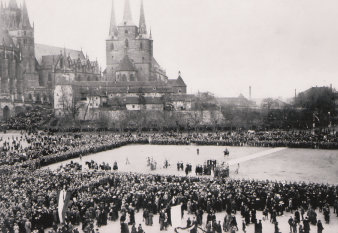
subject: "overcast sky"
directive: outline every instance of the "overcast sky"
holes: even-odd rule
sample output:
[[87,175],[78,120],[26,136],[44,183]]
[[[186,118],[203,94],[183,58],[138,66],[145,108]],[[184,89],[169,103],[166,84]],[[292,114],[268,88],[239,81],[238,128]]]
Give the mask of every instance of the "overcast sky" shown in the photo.
[[[148,30],[151,26],[154,43],[154,56],[167,72],[169,78],[176,78],[179,69],[188,86],[188,92],[209,91],[219,96],[237,96],[241,93],[248,97],[248,88],[251,84],[253,97],[260,98],[268,96],[273,97],[293,97],[295,88],[301,92],[312,86],[332,85],[338,89],[338,0],[170,0],[144,0],[145,13]],[[97,59],[105,69],[105,40],[108,35],[112,0],[26,0],[31,21],[35,21],[35,38],[37,43],[41,43],[77,49],[83,48],[93,60]],[[117,23],[122,21],[124,0],[114,0]],[[134,21],[138,26],[139,16],[140,0],[130,0]]]

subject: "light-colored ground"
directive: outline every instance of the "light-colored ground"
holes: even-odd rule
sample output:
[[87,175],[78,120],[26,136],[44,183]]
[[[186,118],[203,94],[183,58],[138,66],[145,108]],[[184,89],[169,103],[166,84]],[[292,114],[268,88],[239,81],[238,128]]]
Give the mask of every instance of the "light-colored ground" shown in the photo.
[[[328,150],[297,149],[279,148],[232,147],[228,147],[230,153],[230,157],[224,157],[223,151],[226,147],[208,146],[171,146],[149,145],[132,145],[113,150],[90,155],[83,158],[83,162],[93,160],[98,163],[107,162],[112,165],[117,160],[120,171],[127,171],[147,173],[168,174],[176,174],[185,175],[182,171],[178,173],[176,169],[176,163],[181,160],[184,164],[191,163],[194,171],[195,165],[202,164],[209,159],[214,159],[220,161],[227,161],[230,165],[230,177],[235,178],[281,180],[294,181],[300,181],[322,183],[338,184],[338,151]],[[338,218],[331,212],[331,223],[328,225],[324,223],[323,216],[317,209],[318,219],[321,219],[324,225],[324,233],[338,233]],[[137,225],[141,223],[146,233],[155,233],[159,232],[158,215],[154,215],[154,225],[151,227],[146,226],[142,220],[142,212],[136,214],[136,221]],[[164,169],[160,165],[156,171],[150,171],[146,161],[146,157],[152,157],[156,160],[158,164],[162,165],[166,159],[172,164],[168,169]],[[101,227],[99,232],[104,233],[111,233],[120,232],[120,226],[119,222],[110,222],[107,226]],[[285,233],[289,233],[288,220],[291,214],[286,212],[284,216],[278,217],[278,221],[281,229],[280,232]],[[273,225],[266,220],[263,224],[263,233],[273,233]],[[241,224],[242,220],[241,216],[237,213],[237,221],[241,232]],[[254,225],[249,225],[247,229],[247,233],[254,233]],[[50,168],[54,169],[62,164],[69,163],[69,160],[58,164],[51,165]],[[217,219],[223,223],[224,213],[219,213]],[[239,175],[234,173],[238,163],[240,163]],[[182,226],[186,225],[187,214],[182,221]],[[316,226],[311,226],[311,232],[317,232]],[[262,212],[257,212],[258,219],[262,219]],[[130,162],[129,166],[125,164],[127,157]],[[168,228],[168,232],[174,232],[173,228]],[[197,147],[201,151],[197,156]],[[72,161],[79,161],[79,158]]]
[[272,155],[251,160],[241,164],[240,173],[237,175],[233,173],[233,177],[237,178],[256,179],[261,179],[282,180],[302,182],[302,181],[309,182],[321,183],[338,184],[338,150],[324,150],[302,149],[287,149],[272,154]]
[[[212,159],[220,161],[229,161],[232,159],[238,159],[249,155],[268,150],[270,148],[258,148],[236,147],[227,147],[230,151],[230,157],[224,157],[224,153],[225,147],[209,146],[179,146],[145,145],[131,145],[112,150],[103,152],[83,157],[83,162],[93,160],[98,163],[107,162],[111,165],[116,161],[119,167],[119,171],[151,173],[168,174],[177,174],[176,164],[180,161],[184,163],[191,163],[194,167],[198,164],[204,165],[202,164],[207,160]],[[147,167],[147,157],[151,157],[156,161],[158,166],[156,171],[150,171],[149,167]],[[49,166],[52,170],[60,166],[60,165],[69,163],[71,160],[66,161]],[[164,169],[163,167],[165,160],[169,161],[171,165],[168,169]],[[127,157],[130,163],[131,164],[126,165]],[[73,161],[79,162],[79,159],[73,159]],[[197,149],[199,149],[199,155],[197,155]]]
[[[2,147],[5,141],[6,142],[10,143],[11,146],[13,141],[13,140],[20,141],[20,137],[24,135],[20,134],[20,131],[7,131],[6,133],[0,132],[0,147]],[[23,140],[20,142],[23,147],[27,147],[28,145],[28,144],[23,136]]]
[[[93,160],[100,164],[104,162],[108,163],[112,166],[115,160],[118,163],[119,171],[148,173],[159,174],[176,174],[184,175],[184,171],[177,172],[176,164],[180,161],[184,163],[191,163],[194,171],[195,165],[202,164],[209,159],[214,159],[220,162],[225,161],[230,164],[230,177],[235,178],[260,179],[280,180],[338,184],[338,150],[288,149],[290,148],[269,148],[247,147],[228,147],[230,153],[230,157],[224,157],[224,153],[225,147],[217,146],[173,146],[151,145],[132,145],[83,157],[83,162]],[[151,157],[156,161],[158,166],[156,171],[151,171],[147,164],[147,157]],[[49,166],[50,169],[55,169],[61,165],[69,163],[71,160],[66,161]],[[172,165],[166,169],[162,167],[166,159]],[[240,163],[239,174],[234,174],[238,163]],[[72,161],[80,162],[79,158]],[[130,163],[126,165],[127,157]],[[197,155],[197,149],[199,149],[199,155]]]

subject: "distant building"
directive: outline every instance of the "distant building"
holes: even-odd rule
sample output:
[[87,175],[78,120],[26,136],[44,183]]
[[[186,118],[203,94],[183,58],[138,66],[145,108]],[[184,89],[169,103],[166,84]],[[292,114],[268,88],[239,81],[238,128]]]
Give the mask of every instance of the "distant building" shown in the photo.
[[253,101],[246,98],[241,94],[237,97],[225,97],[217,98],[217,100],[218,104],[223,105],[225,105],[240,109],[243,108],[257,108],[256,103]]
[[21,112],[35,104],[49,104],[51,107],[54,102],[54,93],[55,84],[59,78],[66,76],[81,80],[85,79],[98,80],[102,77],[97,62],[89,61],[88,57],[84,57],[83,52],[45,45],[35,44],[34,31],[34,26],[31,25],[25,0],[20,8],[15,0],[10,0],[6,7],[1,1],[0,6],[0,109],[0,118],[7,119],[17,113]]
[[263,99],[261,103],[261,108],[263,109],[276,110],[280,110],[288,106],[290,106],[290,104],[285,103],[285,102],[278,99],[266,98],[267,99]]
[[[73,65],[76,71],[75,77],[71,77],[67,80],[63,80],[59,77],[55,85],[66,86],[71,84],[75,104],[82,102],[86,109],[109,110],[128,110],[132,111],[141,110],[154,110],[161,111],[168,108],[180,110],[184,109],[191,108],[191,100],[186,95],[187,87],[181,76],[180,71],[177,79],[169,79],[166,74],[165,70],[159,65],[153,56],[153,42],[151,32],[147,30],[143,5],[141,1],[139,27],[134,24],[130,8],[129,0],[125,0],[123,21],[117,25],[115,19],[114,4],[112,5],[111,18],[108,38],[106,41],[106,55],[107,65],[102,78],[97,77],[87,72],[87,70],[82,74],[76,69],[78,60],[72,60],[71,55],[66,57],[67,51],[59,55],[58,59],[64,59],[63,64],[66,64],[63,74],[73,67],[67,63],[69,59]],[[90,72],[96,73],[96,65],[87,61]],[[56,114],[61,116],[62,106],[55,103]],[[44,57],[43,55],[42,60],[49,64],[54,57]],[[62,88],[57,88],[58,91],[53,93],[60,96]],[[56,67],[61,70],[63,69],[60,65]],[[94,103],[94,99],[99,101]]]

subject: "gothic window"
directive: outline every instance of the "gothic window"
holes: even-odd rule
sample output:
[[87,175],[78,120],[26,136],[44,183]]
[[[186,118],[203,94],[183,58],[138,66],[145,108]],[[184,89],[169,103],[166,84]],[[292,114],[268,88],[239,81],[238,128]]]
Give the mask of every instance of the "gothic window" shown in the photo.
[[130,74],[130,81],[135,81],[135,79],[134,74]]
[[41,102],[40,95],[41,94],[37,93],[36,98],[36,102]]
[[32,94],[29,94],[28,97],[29,100],[32,100]]
[[142,57],[142,61],[144,64],[145,59],[146,58]]
[[114,50],[114,44],[112,42],[111,46],[111,50]]
[[90,81],[90,77],[88,75],[87,80],[88,81]]
[[24,36],[26,36],[26,31],[24,31]]
[[125,74],[123,74],[122,77],[122,81],[125,82],[127,81],[127,78]]
[[48,82],[51,82],[52,80],[52,74],[50,73],[48,73]]
[[125,41],[125,47],[128,48],[129,46],[129,42],[127,38]]
[[140,50],[143,50],[143,45],[141,41],[140,44]]

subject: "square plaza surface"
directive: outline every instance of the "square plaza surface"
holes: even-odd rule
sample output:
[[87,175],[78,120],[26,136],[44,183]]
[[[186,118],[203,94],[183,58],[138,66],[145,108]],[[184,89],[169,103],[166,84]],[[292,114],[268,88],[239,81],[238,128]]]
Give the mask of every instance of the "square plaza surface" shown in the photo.
[[[71,161],[83,163],[93,160],[99,164],[103,162],[108,163],[112,166],[115,161],[118,163],[119,171],[152,174],[177,175],[186,175],[183,171],[177,172],[176,162],[190,163],[194,171],[194,167],[199,164],[203,165],[204,162],[209,159],[214,159],[220,162],[224,161],[230,165],[230,177],[236,179],[252,179],[265,180],[265,179],[291,182],[295,181],[300,182],[307,182],[338,184],[338,152],[333,150],[294,149],[282,148],[242,147],[227,147],[230,152],[228,157],[224,156],[225,147],[217,146],[173,146],[151,145],[131,145],[108,151],[98,153],[83,157],[81,162],[79,158],[48,166],[52,170],[57,169],[60,165],[69,163]],[[333,233],[337,232],[338,226],[338,221],[331,208],[331,220],[330,224],[325,224],[324,215],[316,210],[318,217],[323,223],[325,232]],[[151,227],[145,225],[142,219],[142,210],[135,215],[136,222],[136,226],[141,223],[146,233],[154,233],[159,232],[158,214],[154,216],[154,225]],[[277,218],[282,233],[289,232],[289,227],[287,222],[292,213],[284,211],[284,215]],[[106,226],[99,228],[99,233],[120,232],[120,224],[117,220],[116,222],[111,222]],[[158,166],[155,171],[151,171],[147,164],[147,157],[153,158],[157,162]],[[263,222],[263,232],[273,232],[275,226],[267,220]],[[239,228],[239,232],[242,232],[241,228],[242,218],[237,211],[237,220]],[[186,226],[187,217],[194,218],[185,212],[184,217],[181,222],[182,226]],[[222,222],[226,213],[216,213],[217,220]],[[247,232],[254,232],[254,227],[252,223],[247,228]],[[167,159],[171,165],[167,168],[163,168],[164,163]],[[257,211],[257,219],[263,219],[262,212]],[[311,225],[311,232],[317,232],[317,227]],[[239,163],[240,165],[239,174],[234,173]],[[203,227],[206,221],[206,214],[203,215]],[[167,232],[174,232],[173,228],[169,227]],[[195,176],[194,172],[188,175]],[[130,163],[126,164],[127,159]],[[199,154],[196,153],[199,148]]]

